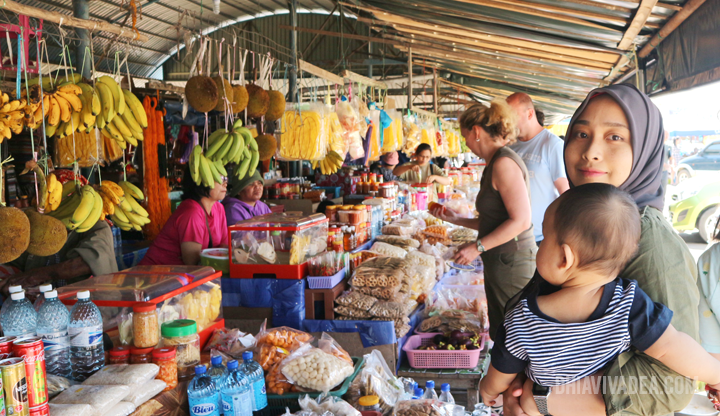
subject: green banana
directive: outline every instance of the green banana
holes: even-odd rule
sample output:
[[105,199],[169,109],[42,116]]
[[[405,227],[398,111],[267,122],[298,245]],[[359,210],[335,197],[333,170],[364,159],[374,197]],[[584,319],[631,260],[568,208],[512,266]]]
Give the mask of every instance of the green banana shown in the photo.
[[200,155],[200,174],[202,181],[203,185],[210,188],[214,188],[214,179],[210,167],[210,163],[204,155]]
[[209,146],[205,154],[205,158],[212,159],[215,154],[224,146],[230,136],[229,134],[225,134],[220,138],[214,141],[212,145],[209,145]]
[[220,160],[214,162],[216,168],[220,174],[221,175],[226,177],[228,176],[227,171],[222,162],[222,161],[218,161]]
[[214,156],[212,160],[218,160],[222,161],[224,158],[228,153],[230,149],[233,145],[235,141],[234,137],[235,133],[232,133],[228,135],[228,136],[225,140],[224,144],[218,151]]
[[243,123],[241,118],[238,118],[233,124],[233,130],[235,130],[235,131],[242,127],[243,127]]
[[190,168],[191,175],[195,183],[199,185],[200,183],[199,166],[200,168],[200,158],[202,155],[202,148],[200,145],[196,145],[193,149],[193,151],[191,155]]
[[259,153],[256,151],[252,153],[251,162],[249,166],[248,176],[249,175],[250,176],[254,175],[255,172],[259,162]]
[[236,174],[238,179],[242,180],[245,176],[247,174],[251,161],[251,159],[252,158],[248,157],[243,160],[238,169]]
[[[212,174],[214,181],[215,182],[219,183],[223,183],[223,180],[213,161],[208,161],[208,165]],[[214,182],[213,185],[214,187]]]

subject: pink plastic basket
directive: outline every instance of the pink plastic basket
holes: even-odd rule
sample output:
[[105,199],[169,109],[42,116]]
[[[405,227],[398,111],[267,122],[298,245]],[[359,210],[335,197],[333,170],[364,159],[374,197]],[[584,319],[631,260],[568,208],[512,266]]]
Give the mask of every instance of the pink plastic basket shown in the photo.
[[444,368],[465,369],[472,369],[478,366],[480,355],[484,348],[485,340],[485,336],[482,335],[480,348],[476,350],[417,350],[418,347],[427,345],[431,343],[432,338],[439,333],[426,333],[428,334],[414,335],[410,336],[403,348],[407,355],[410,366],[414,368],[440,369]]

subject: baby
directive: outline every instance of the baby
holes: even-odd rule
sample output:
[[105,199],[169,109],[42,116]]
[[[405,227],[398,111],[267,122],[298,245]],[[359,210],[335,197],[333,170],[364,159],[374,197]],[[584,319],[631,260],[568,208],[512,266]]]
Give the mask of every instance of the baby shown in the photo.
[[[680,374],[706,382],[715,388],[720,381],[720,362],[713,358],[691,337],[678,331],[670,324],[673,313],[665,306],[654,302],[632,281],[617,276],[636,252],[640,235],[640,220],[637,207],[629,195],[611,185],[598,183],[580,186],[569,190],[548,207],[544,217],[543,230],[545,238],[538,251],[536,276],[508,307],[503,326],[498,329],[491,355],[491,365],[479,388],[485,405],[492,405],[499,394],[505,391],[518,373],[525,372],[532,383],[535,408],[529,410],[524,403],[522,408],[530,414],[577,414],[578,409],[552,398],[552,388],[572,383],[599,372],[613,359],[631,347],[644,352]],[[663,399],[662,392],[656,392],[658,401]]]

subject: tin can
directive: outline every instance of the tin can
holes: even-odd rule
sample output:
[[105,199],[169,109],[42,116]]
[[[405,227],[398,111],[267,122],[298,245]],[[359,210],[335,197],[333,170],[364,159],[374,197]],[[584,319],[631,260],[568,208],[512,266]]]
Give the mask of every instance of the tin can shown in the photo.
[[17,340],[17,337],[13,336],[6,337],[0,337],[0,360],[12,357],[12,346],[13,342]]
[[20,357],[24,357],[25,361],[27,385],[29,406],[32,408],[38,407],[48,402],[48,398],[45,361],[44,347],[42,339],[38,337],[31,337],[17,340],[13,344],[13,351],[15,356]]
[[0,361],[0,370],[2,373],[2,380],[4,395],[6,412],[7,416],[28,416],[29,412],[25,366],[24,359],[19,357],[15,357]]
[[49,416],[50,414],[49,409],[49,405],[50,404],[46,403],[44,405],[34,408],[30,408],[29,415],[30,416]]

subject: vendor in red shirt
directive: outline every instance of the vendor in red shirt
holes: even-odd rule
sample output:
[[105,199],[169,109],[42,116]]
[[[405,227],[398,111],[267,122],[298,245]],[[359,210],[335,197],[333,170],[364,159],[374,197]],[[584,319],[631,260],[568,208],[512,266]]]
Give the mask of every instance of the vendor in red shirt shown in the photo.
[[224,207],[220,202],[225,198],[227,191],[227,178],[221,183],[215,183],[213,188],[197,185],[192,179],[187,167],[184,172],[182,184],[183,189],[182,202],[166,223],[158,236],[148,250],[140,265],[198,265],[201,251],[208,248],[228,247],[228,233]]

